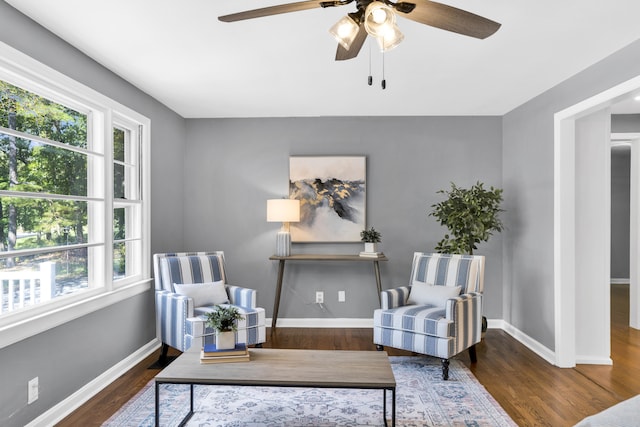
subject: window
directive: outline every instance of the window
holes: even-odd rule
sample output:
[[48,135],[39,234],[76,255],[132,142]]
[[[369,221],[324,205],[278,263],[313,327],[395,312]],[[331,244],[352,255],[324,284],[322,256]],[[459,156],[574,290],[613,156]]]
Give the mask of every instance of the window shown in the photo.
[[[117,291],[149,279],[148,252],[148,211],[143,178],[147,172],[145,152],[148,146],[149,120],[144,117],[0,44],[0,327],[39,314]],[[31,69],[17,69],[2,53],[26,63]]]
[[140,171],[140,145],[141,129],[134,123],[128,123],[121,118],[117,121],[113,129],[113,174],[114,178],[113,193],[113,279],[118,281],[141,274],[140,263],[135,263],[136,255],[140,252],[142,245],[141,226],[140,222],[142,205],[140,197],[141,192]]

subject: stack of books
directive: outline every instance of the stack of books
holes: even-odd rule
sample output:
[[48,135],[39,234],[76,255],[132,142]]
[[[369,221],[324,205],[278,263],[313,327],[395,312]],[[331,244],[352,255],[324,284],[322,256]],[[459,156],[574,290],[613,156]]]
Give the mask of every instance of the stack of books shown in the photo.
[[217,349],[215,344],[205,344],[201,352],[200,363],[203,364],[226,363],[243,362],[248,362],[250,359],[249,352],[245,343],[237,343],[234,349]]
[[364,252],[364,251],[359,253],[359,256],[364,257],[378,258],[383,256],[383,253],[381,252]]

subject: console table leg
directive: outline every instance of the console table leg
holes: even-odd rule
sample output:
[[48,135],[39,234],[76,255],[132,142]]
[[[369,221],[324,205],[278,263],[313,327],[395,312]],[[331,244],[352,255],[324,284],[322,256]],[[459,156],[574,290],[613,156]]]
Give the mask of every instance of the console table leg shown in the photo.
[[374,262],[374,269],[377,288],[378,293],[378,297],[380,305],[381,307],[381,294],[382,290],[379,263],[376,259]]
[[276,327],[279,308],[284,271],[285,264],[285,260],[279,260],[278,274],[275,299],[274,302],[274,306],[272,318],[271,330],[272,334],[275,331]]

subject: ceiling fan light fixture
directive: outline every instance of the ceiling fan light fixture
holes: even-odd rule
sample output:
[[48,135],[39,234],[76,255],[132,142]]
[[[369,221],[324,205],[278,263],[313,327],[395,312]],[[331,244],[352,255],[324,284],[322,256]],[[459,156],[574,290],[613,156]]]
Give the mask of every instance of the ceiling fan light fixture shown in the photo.
[[404,34],[400,30],[397,25],[394,24],[393,26],[385,31],[384,35],[376,38],[379,46],[382,52],[386,52],[398,46],[404,39]]
[[347,50],[349,50],[359,31],[359,26],[351,17],[347,15],[342,18],[328,30],[338,42]]
[[367,7],[365,11],[365,17],[364,22],[365,28],[368,34],[376,38],[381,37],[387,32],[395,26],[396,18],[395,14],[392,8],[379,1],[372,1]]

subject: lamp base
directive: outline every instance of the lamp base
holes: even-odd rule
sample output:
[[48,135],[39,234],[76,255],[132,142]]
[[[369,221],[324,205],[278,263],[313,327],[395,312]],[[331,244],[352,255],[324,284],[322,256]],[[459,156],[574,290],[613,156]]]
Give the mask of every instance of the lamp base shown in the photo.
[[291,252],[291,236],[290,232],[286,231],[280,231],[277,233],[276,248],[275,252],[276,256],[290,256]]

